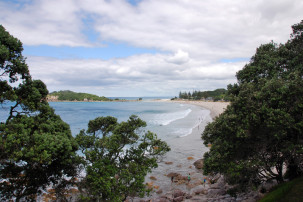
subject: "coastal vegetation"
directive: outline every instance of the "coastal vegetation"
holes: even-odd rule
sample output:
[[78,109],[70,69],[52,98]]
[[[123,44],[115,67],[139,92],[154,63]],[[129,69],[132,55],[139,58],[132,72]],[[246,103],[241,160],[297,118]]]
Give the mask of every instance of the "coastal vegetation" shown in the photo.
[[28,201],[34,201],[37,195],[51,183],[54,187],[59,187],[66,182],[66,178],[75,176],[77,172],[77,163],[79,159],[76,153],[78,146],[70,131],[69,125],[62,121],[61,119],[47,103],[46,98],[48,92],[44,83],[39,80],[33,80],[30,75],[25,59],[22,55],[23,48],[22,43],[7,32],[4,27],[0,25],[0,104],[10,108],[5,122],[0,122],[0,200],[7,201],[11,199],[18,201],[22,199]]
[[52,100],[63,101],[110,101],[112,100],[103,96],[99,97],[99,96],[93,94],[83,93],[77,93],[69,90],[65,90],[63,91],[55,91],[51,93],[48,95],[48,99]]
[[212,144],[210,151],[204,154],[204,174],[214,174],[218,173],[223,174],[228,183],[235,186],[240,191],[252,187],[256,187],[262,183],[270,180],[274,180],[279,183],[296,178],[302,175],[303,171],[303,80],[303,21],[292,26],[293,32],[290,39],[284,44],[276,44],[273,42],[259,46],[250,61],[242,70],[237,73],[237,83],[228,86],[228,92],[231,102],[225,111],[218,117],[212,123],[208,124],[202,135],[205,145]]
[[179,94],[179,98],[181,99],[198,100],[207,100],[216,101],[221,100],[228,101],[229,99],[228,95],[227,94],[227,90],[223,88],[222,88],[211,91],[202,91],[184,92],[180,92]]
[[[72,136],[70,128],[54,111],[47,102],[48,91],[46,86],[41,80],[32,80],[25,59],[22,54],[23,49],[21,41],[10,35],[0,24],[0,104],[2,108],[7,108],[7,116],[0,124],[0,201],[37,201],[37,197],[50,190],[55,195],[51,200],[67,201],[66,196],[67,190],[72,187],[76,187],[81,191],[82,201],[88,201],[98,199],[105,201],[115,201],[124,199],[130,195],[144,194],[148,191],[144,184],[144,176],[153,168],[157,167],[157,158],[169,151],[169,147],[154,134],[150,132],[141,133],[140,129],[147,124],[135,116],[131,116],[128,121],[119,123],[115,117],[100,117],[89,122],[87,131],[81,130],[77,137]],[[82,175],[78,178],[83,167],[85,169],[84,178]],[[81,149],[84,155],[79,155]]]
[[118,123],[116,118],[112,117],[99,117],[88,122],[88,131],[83,130],[75,137],[85,158],[83,165],[85,167],[86,175],[80,183],[80,187],[82,192],[82,198],[91,201],[124,201],[127,196],[142,196],[149,191],[147,186],[143,184],[145,176],[153,168],[157,168],[157,158],[163,155],[170,150],[166,143],[157,138],[156,134],[150,132],[138,133],[141,128],[146,126],[146,122],[143,121],[136,116],[132,116],[125,122]]
[[280,202],[298,202],[303,201],[303,177],[300,177],[288,182],[285,182],[273,188],[273,190],[265,195],[266,196],[259,201],[260,202],[273,202],[271,201]]

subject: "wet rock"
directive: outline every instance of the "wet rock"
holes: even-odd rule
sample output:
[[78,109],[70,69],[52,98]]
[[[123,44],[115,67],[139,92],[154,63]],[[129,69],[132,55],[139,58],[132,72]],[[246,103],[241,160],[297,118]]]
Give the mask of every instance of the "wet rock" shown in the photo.
[[194,166],[198,169],[203,169],[204,164],[204,160],[202,159],[200,159],[194,162]]

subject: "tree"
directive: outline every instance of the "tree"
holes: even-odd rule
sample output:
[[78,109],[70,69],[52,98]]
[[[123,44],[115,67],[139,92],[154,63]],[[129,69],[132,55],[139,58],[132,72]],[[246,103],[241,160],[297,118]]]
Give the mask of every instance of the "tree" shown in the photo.
[[13,199],[17,201],[21,199],[30,200],[34,201],[36,196],[46,187],[51,184],[55,186],[62,182],[66,181],[64,177],[71,177],[76,175],[77,156],[76,153],[78,146],[71,134],[69,126],[61,120],[61,118],[55,114],[53,109],[47,104],[46,97],[48,92],[44,83],[39,80],[32,80],[25,59],[22,55],[23,48],[21,42],[9,34],[2,25],[0,28],[0,103],[4,109],[9,107],[6,120],[0,123],[0,199],[6,200]]
[[[231,97],[231,103],[227,108],[225,112],[208,125],[202,135],[205,144],[212,144],[210,151],[204,154],[205,162],[205,174],[218,173],[222,173],[230,184],[240,184],[244,187],[261,184],[264,181],[274,179],[279,182],[283,182],[285,178],[291,179],[302,174],[303,170],[303,99],[302,95],[303,91],[303,52],[302,48],[303,40],[303,21],[293,26],[293,33],[290,40],[285,44],[276,45],[272,42],[259,47],[249,63],[242,70],[237,73],[238,84],[228,85],[228,92]],[[288,168],[286,174],[284,174],[284,167]]]
[[118,201],[125,200],[127,196],[138,195],[143,195],[148,191],[144,183],[144,178],[151,169],[157,167],[157,158],[169,151],[170,149],[166,143],[157,138],[156,134],[149,132],[144,132],[140,129],[146,126],[145,122],[133,115],[129,117],[129,121],[118,123],[116,118],[112,117],[99,117],[89,122],[87,131],[82,130],[76,137],[82,151],[85,155],[85,165],[86,175],[81,182],[80,186],[87,200]]

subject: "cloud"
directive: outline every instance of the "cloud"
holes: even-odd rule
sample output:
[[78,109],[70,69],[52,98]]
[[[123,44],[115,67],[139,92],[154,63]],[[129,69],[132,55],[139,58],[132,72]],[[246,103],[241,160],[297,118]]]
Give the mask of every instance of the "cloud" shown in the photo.
[[91,46],[86,38],[82,33],[82,29],[84,25],[81,18],[82,15],[79,15],[80,9],[74,0],[66,0],[62,1],[58,0],[54,0],[50,1],[46,0],[31,0],[21,5],[19,4],[0,2],[0,20],[7,30],[22,41],[25,45],[39,45],[43,44],[55,46],[69,46],[73,47],[78,46]]
[[180,65],[188,62],[189,60],[189,55],[188,53],[181,50],[177,50],[179,51],[175,53],[174,56],[169,57],[167,60],[168,62]]
[[59,59],[39,57],[32,57],[27,60],[31,73],[34,79],[40,79],[46,83],[50,91],[64,89],[68,89],[78,91],[84,90],[86,92],[109,96],[118,96],[166,95],[176,95],[181,89],[190,89],[194,88],[200,90],[205,90],[222,87],[226,87],[226,83],[235,82],[235,74],[244,64],[243,62],[235,63],[226,63],[204,64],[199,61],[192,59],[182,65],[182,68],[176,68],[176,64],[166,61],[166,58],[169,58],[169,54],[143,54],[124,58],[107,60],[91,59]]
[[[244,66],[245,61],[239,62],[237,58],[250,58],[258,46],[273,40],[278,43],[285,43],[289,38],[291,31],[291,25],[298,23],[303,19],[303,0],[259,0],[255,1],[235,0],[231,1],[211,0],[200,1],[178,0],[145,0],[132,4],[125,0],[52,0],[29,0],[24,3],[16,3],[0,2],[0,21],[11,34],[18,38],[27,46],[40,45],[78,47],[100,47],[100,44],[121,43],[131,47],[150,48],[157,53],[152,54],[136,53],[124,58],[118,58],[113,54],[108,60],[94,59],[62,59],[46,57],[29,57],[28,61],[32,75],[37,79],[41,79],[46,82],[50,90],[70,89],[88,91],[103,95],[121,95],[121,93],[137,96],[158,93],[164,95],[176,94],[181,90],[189,89],[208,90],[225,87],[230,83],[235,83],[235,73]],[[95,35],[91,41],[90,33]],[[232,61],[227,63],[221,61]]]

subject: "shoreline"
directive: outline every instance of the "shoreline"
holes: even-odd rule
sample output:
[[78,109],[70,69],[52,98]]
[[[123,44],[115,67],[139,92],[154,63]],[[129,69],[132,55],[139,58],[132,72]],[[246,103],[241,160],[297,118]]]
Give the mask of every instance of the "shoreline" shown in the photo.
[[[193,127],[191,133],[185,136],[170,141],[170,145],[172,148],[158,164],[158,168],[147,174],[145,181],[148,187],[152,187],[153,191],[150,196],[146,196],[143,198],[134,198],[134,201],[149,200],[165,196],[171,196],[176,190],[180,190],[188,195],[194,195],[196,189],[210,190],[214,186],[207,182],[208,183],[203,184],[203,180],[209,176],[204,176],[202,170],[195,167],[194,163],[202,159],[205,152],[209,151],[209,147],[205,146],[201,137],[201,135],[208,123],[213,121],[218,115],[224,112],[229,103],[225,102],[186,101],[180,100],[176,101],[166,100],[152,100],[156,102],[167,102],[184,104],[189,105],[194,105],[203,110],[209,110],[209,115],[197,125]],[[183,179],[172,182],[170,177],[172,174],[181,176]],[[186,180],[189,172],[191,177],[190,183]],[[206,195],[202,196],[194,196],[197,197],[201,197],[198,199],[205,199]]]
[[172,102],[185,104],[189,104],[199,106],[206,109],[210,111],[210,116],[211,114],[212,119],[214,119],[222,113],[224,112],[227,107],[230,103],[228,102],[216,102],[198,101],[180,100],[174,100],[169,102]]

